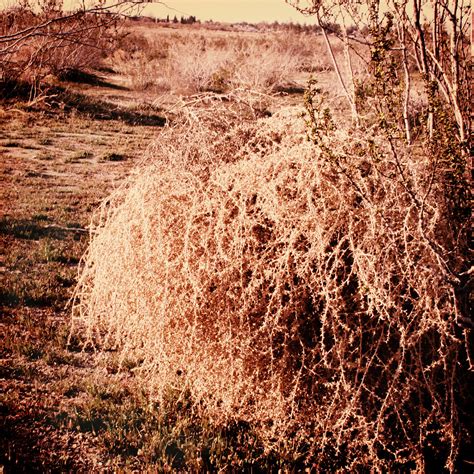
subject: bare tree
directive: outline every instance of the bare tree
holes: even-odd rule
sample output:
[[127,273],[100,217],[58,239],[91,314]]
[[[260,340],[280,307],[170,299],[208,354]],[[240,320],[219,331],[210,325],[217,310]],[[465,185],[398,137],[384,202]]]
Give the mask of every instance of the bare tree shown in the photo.
[[116,35],[120,20],[138,12],[143,0],[118,0],[112,3],[98,0],[90,4],[83,2],[74,10],[65,10],[62,0],[23,0],[19,5],[5,9],[0,12],[0,81],[5,82],[21,79],[26,80],[32,84],[34,89],[45,75],[50,74],[59,75],[69,69],[97,65],[99,59]]
[[[430,108],[434,108],[434,102],[438,100],[452,113],[455,120],[458,141],[466,150],[471,128],[471,112],[472,94],[469,57],[471,6],[470,0],[436,0],[429,2],[422,0],[389,0],[385,2],[378,0],[367,0],[362,2],[351,0],[338,0],[334,2],[327,2],[319,0],[285,0],[303,13],[315,16],[324,33],[329,52],[334,61],[334,56],[331,45],[327,39],[328,25],[338,22],[344,24],[349,23],[359,33],[348,36],[344,28],[342,38],[346,47],[356,44],[364,43],[371,49],[371,60],[380,58],[381,49],[397,61],[404,77],[404,96],[402,110],[406,139],[409,144],[412,140],[412,126],[409,115],[413,105],[411,94],[414,76],[421,77],[430,96]],[[354,98],[339,72],[340,66],[333,64],[342,84],[353,113],[359,115]],[[428,117],[431,138],[437,125],[433,123],[434,115],[431,109]],[[345,55],[349,61],[351,55]],[[354,79],[352,73],[349,81]]]
[[[405,242],[416,240],[436,262],[436,274],[441,277],[436,289],[443,298],[452,298],[453,308],[445,319],[452,327],[452,339],[436,348],[444,361],[442,384],[432,378],[427,386],[429,394],[443,410],[444,415],[435,414],[439,439],[449,439],[449,453],[445,458],[445,466],[451,471],[455,470],[460,445],[468,446],[471,441],[462,439],[461,432],[472,430],[473,418],[460,416],[472,403],[467,387],[474,367],[473,346],[474,321],[469,311],[473,271],[470,238],[471,219],[472,129],[472,58],[470,51],[471,6],[469,0],[334,0],[286,0],[303,13],[315,16],[324,33],[327,47],[355,120],[351,133],[363,137],[357,147],[349,139],[342,150],[336,150],[337,135],[328,110],[324,108],[312,81],[309,86],[307,97],[309,134],[327,160],[349,181],[361,200],[360,205],[372,209],[378,201],[368,199],[367,186],[371,173],[364,171],[365,180],[360,178],[360,169],[355,169],[353,163],[363,155],[368,170],[374,170],[380,178],[378,185],[370,189],[378,191],[397,181],[402,191],[381,207],[379,212],[382,219],[389,215],[391,207],[398,207],[406,222],[412,220],[419,237],[410,232],[404,236]],[[346,49],[344,59],[335,56],[329,34],[337,34],[327,26],[335,22],[351,25],[351,35],[346,30],[339,35]],[[351,58],[361,47],[366,56],[366,73],[361,80],[355,77],[350,65]],[[399,281],[406,270],[392,272],[387,262],[379,267],[382,273],[387,272],[394,281]],[[422,422],[416,427],[422,449],[426,447],[424,426]],[[411,373],[419,372],[419,389],[427,379],[425,369],[421,365]],[[427,306],[422,316],[433,321],[436,312]],[[427,345],[419,345],[419,361],[426,357]],[[403,259],[410,253],[402,245],[396,252]],[[422,409],[420,401],[413,401],[412,412]],[[385,174],[382,170],[382,163],[391,167],[391,172]],[[436,347],[439,333],[435,332],[432,347]],[[384,224],[392,232],[395,221]],[[398,401],[392,400],[395,410],[399,410]],[[442,429],[442,417],[449,421]],[[413,323],[418,318],[410,311]],[[372,257],[380,252],[373,248]],[[451,367],[447,360],[457,361]],[[403,202],[399,199],[402,194],[407,199]],[[406,368],[400,365],[400,373]]]

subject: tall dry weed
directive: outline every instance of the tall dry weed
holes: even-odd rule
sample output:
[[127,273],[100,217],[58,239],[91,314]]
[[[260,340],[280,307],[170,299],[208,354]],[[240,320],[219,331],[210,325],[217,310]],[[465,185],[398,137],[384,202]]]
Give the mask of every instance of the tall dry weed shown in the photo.
[[134,90],[141,91],[152,89],[166,91],[170,89],[169,83],[165,78],[166,71],[159,60],[155,58],[149,58],[144,51],[128,52],[119,49],[112,54],[108,59],[108,63],[112,64],[115,71],[126,77],[128,85]]
[[233,57],[231,48],[219,48],[211,46],[206,46],[203,42],[198,40],[193,41],[189,41],[183,44],[176,44],[170,48],[170,68],[171,78],[179,92],[192,93],[215,90],[219,91],[225,89],[232,66]]
[[296,49],[292,48],[282,48],[281,45],[266,45],[262,46],[254,43],[249,45],[241,54],[231,81],[238,86],[244,87],[251,90],[274,91],[282,87],[293,79],[295,73],[301,69],[301,59]]
[[[74,326],[93,346],[117,349],[123,358],[131,356],[143,361],[137,372],[154,398],[161,401],[170,390],[188,394],[196,411],[218,428],[245,421],[255,432],[266,451],[300,456],[318,471],[370,469],[381,471],[400,469],[426,470],[430,457],[452,469],[458,444],[457,381],[462,346],[456,321],[457,301],[437,249],[456,253],[442,198],[443,186],[422,154],[407,150],[396,163],[384,139],[340,130],[332,133],[331,146],[345,155],[346,162],[332,162],[318,146],[306,141],[304,128],[293,113],[282,114],[225,132],[206,129],[201,121],[188,122],[187,133],[196,137],[192,144],[171,130],[154,147],[154,157],[102,205],[93,223],[90,247],[82,264],[73,313]],[[423,199],[421,209],[412,196]]]
[[300,71],[328,69],[320,63],[325,61],[319,39],[315,37],[310,40],[304,36],[293,33],[285,36],[281,34],[269,35],[262,33],[252,36],[242,33],[200,32],[192,30],[173,32],[158,29],[146,38],[135,33],[121,43],[120,47],[109,59],[110,65],[120,73],[127,77],[132,88],[141,90],[151,88],[158,90],[172,90],[177,93],[190,95],[209,91],[218,92],[228,92],[241,88],[267,93],[276,91],[295,81]]

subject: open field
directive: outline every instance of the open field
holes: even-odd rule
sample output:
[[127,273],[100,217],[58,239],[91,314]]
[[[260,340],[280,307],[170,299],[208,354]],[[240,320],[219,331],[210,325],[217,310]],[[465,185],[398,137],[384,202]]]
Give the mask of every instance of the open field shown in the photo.
[[[361,123],[357,127],[321,35],[282,31],[226,31],[197,25],[168,27],[130,20],[114,48],[85,68],[46,75],[34,98],[25,83],[5,83],[0,102],[0,472],[300,472],[363,471],[368,468],[433,472],[441,463],[459,472],[472,466],[470,446],[472,372],[466,370],[471,332],[458,324],[469,286],[464,239],[466,213],[462,166],[454,149],[450,125],[440,129],[440,144],[425,146],[423,129],[428,108],[420,74],[413,73],[411,102],[406,110],[414,138],[408,148],[401,133],[377,122],[378,83],[368,83],[367,49],[360,45],[349,69],[340,39],[329,38],[347,86],[351,76]],[[398,102],[387,92],[389,109],[384,120],[397,122]],[[447,267],[462,282],[454,291]],[[445,267],[439,249],[447,254]]]
[[157,126],[132,126],[120,120],[103,121],[72,112],[22,109],[9,103],[4,105],[1,122],[1,237],[2,363],[2,463],[7,471],[26,471],[48,469],[89,469],[102,459],[91,425],[83,430],[73,427],[77,412],[101,395],[92,393],[104,385],[97,378],[90,355],[66,348],[70,313],[65,307],[76,281],[77,264],[86,247],[88,239],[87,227],[93,210],[107,193],[119,184],[141,156],[157,131]]

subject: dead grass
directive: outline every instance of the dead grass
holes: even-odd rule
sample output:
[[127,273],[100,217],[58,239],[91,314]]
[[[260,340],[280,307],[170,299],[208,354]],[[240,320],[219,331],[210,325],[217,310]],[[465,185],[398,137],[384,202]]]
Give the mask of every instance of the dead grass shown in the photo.
[[[44,469],[93,471],[108,460],[107,452],[96,435],[91,432],[73,429],[68,425],[78,403],[66,393],[75,386],[81,387],[94,376],[94,361],[90,355],[77,352],[77,345],[66,346],[69,330],[68,315],[65,308],[76,282],[77,264],[87,245],[89,216],[107,192],[116,187],[146,148],[150,134],[157,132],[155,127],[132,127],[123,122],[95,120],[76,111],[59,111],[54,108],[30,110],[22,105],[22,96],[1,103],[0,140],[1,163],[0,168],[0,330],[2,335],[0,346],[0,470],[20,472]],[[99,161],[99,157],[113,151],[120,153],[127,151],[128,161]]]
[[[279,90],[298,81],[300,72],[328,71],[332,68],[324,52],[324,46],[320,37],[294,33],[262,33],[251,35],[247,33],[233,33],[218,31],[204,31],[197,29],[171,30],[167,28],[150,26],[147,30],[136,30],[123,40],[119,48],[107,61],[118,72],[126,77],[128,85],[137,90],[147,90],[157,93],[172,91],[183,94],[193,94],[207,91],[228,92],[234,89],[243,88],[255,91],[270,92]],[[336,44],[336,54],[342,55],[342,48]],[[144,45],[138,49],[137,45]]]

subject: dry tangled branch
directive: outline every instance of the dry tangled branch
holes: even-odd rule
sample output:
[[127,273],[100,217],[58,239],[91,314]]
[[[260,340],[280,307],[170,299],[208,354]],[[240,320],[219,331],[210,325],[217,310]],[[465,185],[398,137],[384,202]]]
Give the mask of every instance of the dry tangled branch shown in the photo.
[[[431,162],[412,150],[395,159],[385,140],[375,137],[369,145],[365,136],[335,131],[330,143],[347,161],[330,161],[318,146],[306,141],[304,131],[295,116],[282,114],[217,135],[197,121],[187,132],[195,136],[192,147],[186,139],[176,146],[166,133],[154,149],[157,157],[105,202],[96,216],[90,248],[83,262],[73,310],[74,326],[95,346],[118,349],[123,358],[131,356],[142,361],[137,373],[158,401],[170,388],[189,394],[196,411],[221,427],[239,421],[250,423],[267,451],[290,451],[311,461],[317,470],[372,468],[385,471],[404,467],[423,471],[430,457],[452,469],[458,447],[459,427],[456,400],[460,389],[456,375],[463,347],[456,319],[456,296],[439,256],[439,248],[453,256],[457,251],[441,195],[444,189]],[[377,160],[368,158],[377,149]]]
[[25,0],[17,6],[0,9],[0,81],[5,82],[19,80],[27,80],[36,86],[48,74],[60,75],[74,68],[97,66],[103,52],[113,40],[120,19],[137,11],[142,0],[107,2],[99,1],[83,2],[75,10],[69,10],[63,0],[52,0],[43,2],[38,0]]

